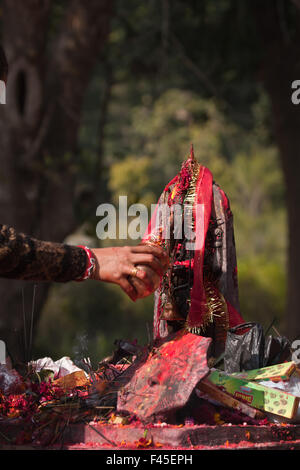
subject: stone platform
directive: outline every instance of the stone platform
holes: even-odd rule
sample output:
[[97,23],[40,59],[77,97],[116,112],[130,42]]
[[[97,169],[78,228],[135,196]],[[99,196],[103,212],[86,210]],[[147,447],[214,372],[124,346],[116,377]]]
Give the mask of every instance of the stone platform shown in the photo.
[[[12,439],[21,431],[15,425],[0,425],[0,449],[36,449],[66,449],[73,450],[132,449],[158,450],[169,449],[207,450],[224,449],[263,449],[278,449],[287,450],[300,449],[300,425],[264,425],[260,426],[246,425],[224,425],[214,426],[200,425],[179,427],[170,425],[161,427],[147,426],[88,424],[71,424],[64,430],[63,440],[59,445],[47,446],[35,444],[17,445],[10,444],[8,439]],[[146,447],[138,447],[137,442],[144,437],[147,429],[146,439],[151,440],[152,444]],[[1,438],[2,434],[6,439]]]

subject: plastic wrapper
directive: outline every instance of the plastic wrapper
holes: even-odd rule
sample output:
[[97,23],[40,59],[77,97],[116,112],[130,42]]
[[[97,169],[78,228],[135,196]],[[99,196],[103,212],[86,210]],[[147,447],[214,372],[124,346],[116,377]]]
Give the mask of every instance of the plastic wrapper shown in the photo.
[[[258,383],[267,387],[279,389],[298,397],[300,397],[300,377],[296,372],[290,377],[289,381],[274,382],[269,380],[267,381],[261,381]],[[287,422],[296,423],[300,423],[300,407],[298,407],[297,413],[293,419],[289,420],[279,416],[268,413],[269,420],[275,423]]]
[[34,361],[30,362],[31,367],[37,372],[39,372],[44,369],[53,371],[57,378],[63,377],[74,372],[83,370],[74,364],[74,362],[68,357],[64,357],[54,362],[50,357],[45,357]]
[[24,384],[21,377],[20,376],[16,370],[7,368],[6,365],[0,365],[0,392],[4,394],[5,395],[22,393],[24,390]]
[[289,341],[284,337],[279,337],[275,338],[271,336],[265,338],[263,328],[259,323],[244,323],[228,330],[225,347],[224,360],[224,368],[226,373],[231,373],[257,369],[281,363],[289,359],[291,353]]
[[262,326],[255,323],[244,323],[228,330],[227,335],[224,358],[224,368],[226,373],[230,373],[239,372],[245,370],[257,369],[263,367],[264,359],[264,335]]
[[289,340],[285,337],[276,337],[268,336],[265,340],[265,350],[264,354],[265,358],[264,363],[264,367],[273,365],[281,363],[289,360],[291,355],[291,346]]

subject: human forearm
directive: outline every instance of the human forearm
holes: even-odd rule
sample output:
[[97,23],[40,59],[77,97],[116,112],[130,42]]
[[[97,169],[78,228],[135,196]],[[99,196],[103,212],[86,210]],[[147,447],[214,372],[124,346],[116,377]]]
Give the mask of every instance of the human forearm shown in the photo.
[[46,281],[65,282],[78,279],[82,276],[86,268],[87,258],[85,251],[81,248],[73,246],[57,243],[41,241],[21,233],[17,233],[14,228],[4,225],[0,225],[0,277],[15,279]]

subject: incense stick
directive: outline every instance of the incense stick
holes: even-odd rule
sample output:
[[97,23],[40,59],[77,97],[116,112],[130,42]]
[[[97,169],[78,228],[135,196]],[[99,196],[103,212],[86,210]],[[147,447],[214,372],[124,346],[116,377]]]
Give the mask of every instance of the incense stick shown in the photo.
[[34,284],[33,292],[32,305],[31,315],[30,332],[29,349],[29,353],[28,362],[31,358],[32,354],[32,349],[33,331],[33,323],[34,315],[35,297],[37,284]]
[[24,338],[24,352],[25,360],[27,357],[27,352],[28,354],[27,346],[28,348],[27,341],[27,327],[26,322],[25,305],[24,288],[23,286],[22,288],[22,298],[23,316],[23,320]]

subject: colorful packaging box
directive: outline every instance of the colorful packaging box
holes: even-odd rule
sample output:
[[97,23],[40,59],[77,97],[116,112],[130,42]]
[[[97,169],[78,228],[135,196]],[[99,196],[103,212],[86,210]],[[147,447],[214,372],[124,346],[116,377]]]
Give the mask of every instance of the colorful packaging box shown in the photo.
[[270,388],[248,380],[234,377],[232,375],[228,375],[216,370],[210,373],[208,380],[222,390],[235,398],[248,404],[249,405],[261,410],[282,416],[290,419],[294,417],[297,411],[299,403],[299,398],[293,395],[278,389]]
[[234,373],[229,375],[235,377],[242,378],[247,380],[262,381],[270,380],[274,382],[283,381],[289,380],[290,377],[296,369],[296,364],[292,361],[288,362],[271,366],[253,370]]

